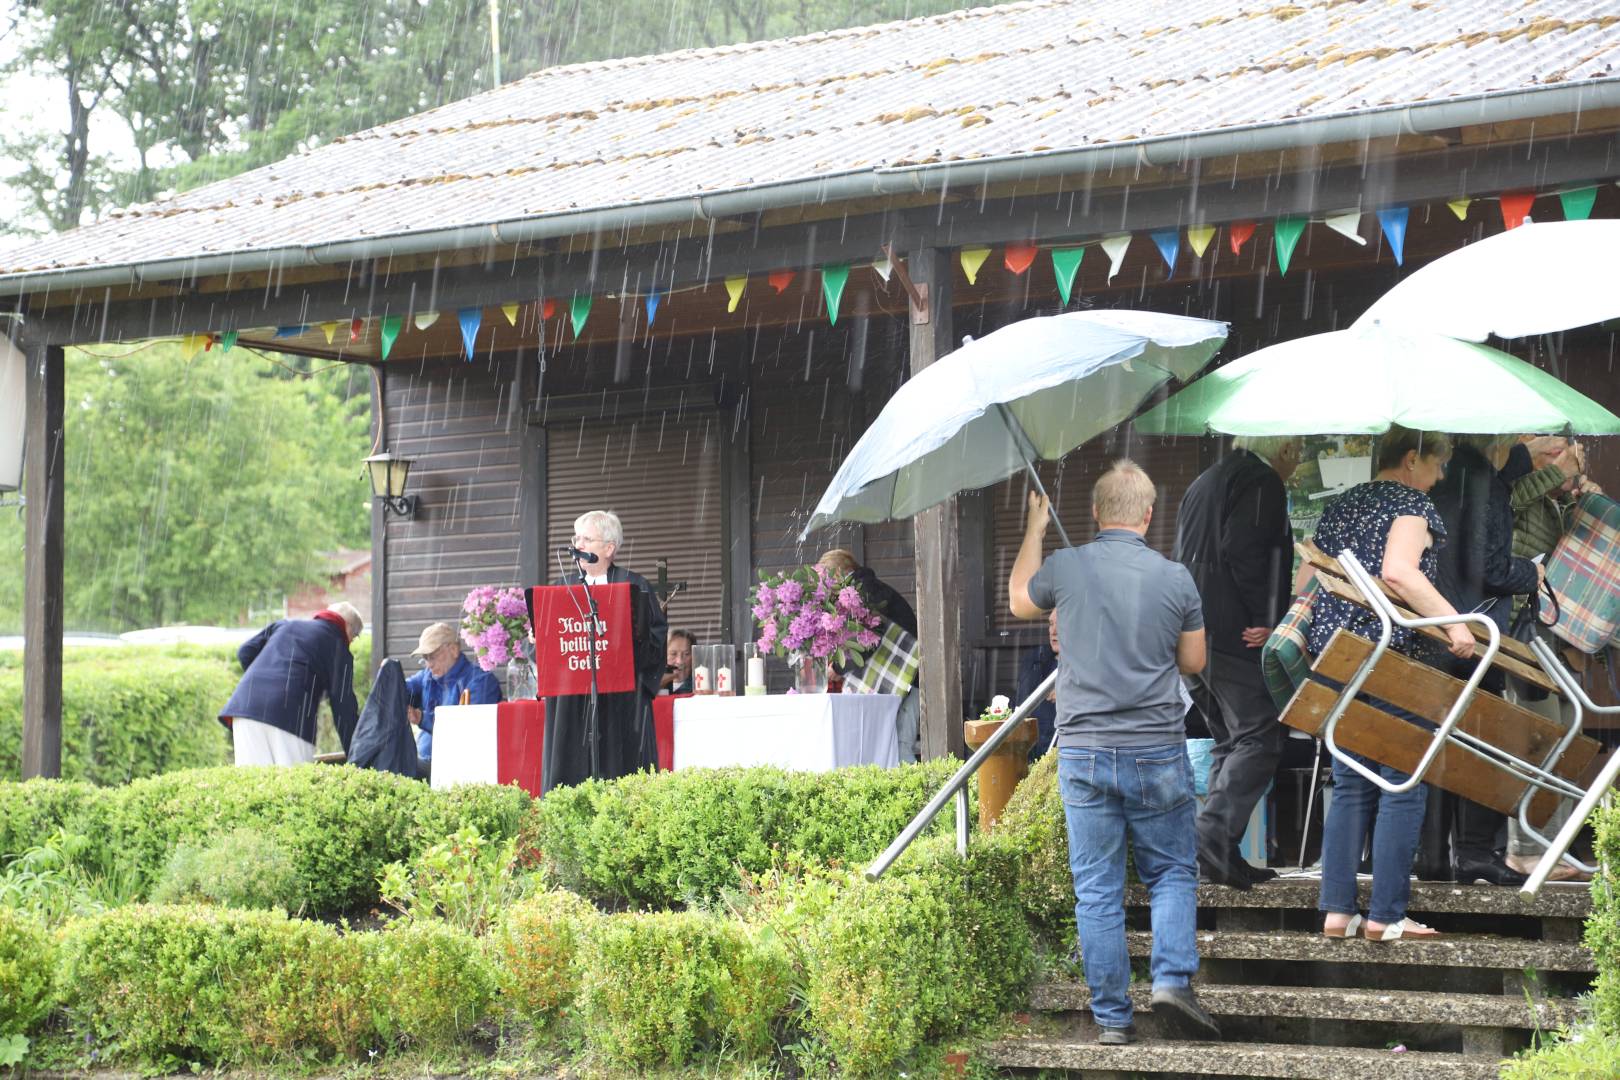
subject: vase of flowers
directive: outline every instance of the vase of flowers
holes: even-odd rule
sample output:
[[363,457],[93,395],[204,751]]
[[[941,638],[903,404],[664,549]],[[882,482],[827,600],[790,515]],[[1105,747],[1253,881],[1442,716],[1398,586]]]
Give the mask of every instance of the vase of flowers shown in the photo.
[[527,606],[522,590],[517,588],[499,588],[490,586],[472,589],[464,600],[461,633],[462,641],[473,649],[477,663],[485,671],[493,671],[505,664],[507,669],[506,697],[512,699],[536,697],[537,683]]
[[849,667],[859,664],[867,651],[879,643],[882,616],[870,610],[851,579],[820,566],[807,566],[773,576],[762,575],[752,611],[761,629],[756,643],[762,653],[772,653],[787,659],[795,675],[795,689],[802,694],[827,692],[829,666]]

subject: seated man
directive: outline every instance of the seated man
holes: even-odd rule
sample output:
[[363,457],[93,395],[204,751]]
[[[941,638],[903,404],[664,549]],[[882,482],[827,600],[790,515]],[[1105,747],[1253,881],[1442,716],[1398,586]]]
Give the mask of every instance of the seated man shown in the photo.
[[[1027,651],[1021,664],[1017,687],[1017,705],[1021,705],[1057,667],[1059,646],[1056,609],[1048,615],[1048,643]],[[1055,733],[1056,711],[1056,688],[1030,714],[1037,720],[1037,737],[1029,752],[1029,759],[1033,762],[1045,754],[1051,746]]]
[[670,632],[666,652],[666,668],[660,684],[659,696],[689,694],[694,693],[693,676],[693,650],[697,644],[695,636],[690,630],[677,629]]
[[467,704],[495,704],[502,700],[501,688],[493,675],[478,668],[463,656],[457,631],[450,624],[439,622],[425,628],[413,653],[423,668],[406,679],[408,719],[420,729],[417,741],[418,755],[424,763],[431,759],[435,710],[438,705],[460,705],[463,691],[468,691]]

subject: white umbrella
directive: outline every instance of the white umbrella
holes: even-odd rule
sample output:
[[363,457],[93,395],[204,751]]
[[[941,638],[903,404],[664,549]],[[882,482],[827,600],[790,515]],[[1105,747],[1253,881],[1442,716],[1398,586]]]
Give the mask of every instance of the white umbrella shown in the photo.
[[1531,223],[1466,246],[1429,263],[1389,290],[1357,321],[1358,325],[1376,322],[1416,328],[1462,340],[1483,341],[1492,334],[1505,338],[1556,332],[1620,317],[1620,289],[1615,286],[1614,253],[1620,249],[1620,219]]
[[800,536],[836,521],[874,522],[911,516],[960,492],[990,485],[1024,468],[1034,475],[1033,459],[1057,460],[1080,444],[1129,418],[1152,392],[1170,378],[1188,379],[1205,366],[1226,338],[1227,324],[1189,317],[1129,310],[1095,310],[1022,320],[969,343],[915,375],[895,393],[846,458]]

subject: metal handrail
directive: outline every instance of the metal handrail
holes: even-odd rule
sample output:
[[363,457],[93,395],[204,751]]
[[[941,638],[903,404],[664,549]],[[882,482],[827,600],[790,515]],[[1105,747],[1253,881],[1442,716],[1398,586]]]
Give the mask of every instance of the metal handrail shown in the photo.
[[956,797],[957,841],[958,854],[965,856],[967,852],[967,801],[966,784],[983,763],[1017,728],[1052,691],[1059,673],[1055,669],[937,792],[881,854],[864,871],[866,879],[875,881],[888,869],[943,808],[947,800]]

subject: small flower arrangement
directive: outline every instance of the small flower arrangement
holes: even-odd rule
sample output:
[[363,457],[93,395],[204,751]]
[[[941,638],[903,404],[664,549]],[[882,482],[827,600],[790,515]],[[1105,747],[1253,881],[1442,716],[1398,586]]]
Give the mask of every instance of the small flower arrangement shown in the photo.
[[464,600],[460,634],[463,641],[474,650],[477,662],[484,671],[491,671],[513,659],[526,660],[533,656],[527,605],[521,589],[487,586],[472,589]]
[[1005,695],[995,695],[980,717],[981,721],[996,721],[1003,722],[1011,716],[1012,710],[1010,699]]
[[762,574],[752,611],[761,628],[757,642],[759,650],[793,660],[805,656],[834,662],[842,668],[859,662],[866,651],[879,644],[883,616],[869,609],[852,579],[818,565],[803,567],[770,577]]

